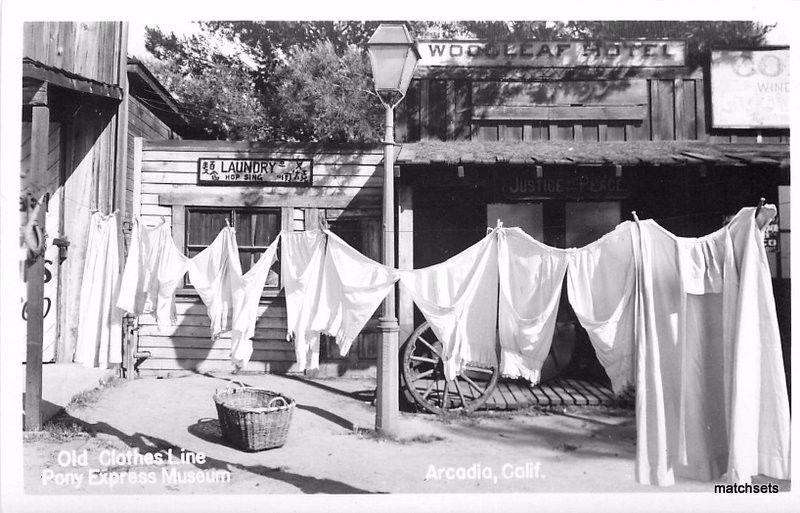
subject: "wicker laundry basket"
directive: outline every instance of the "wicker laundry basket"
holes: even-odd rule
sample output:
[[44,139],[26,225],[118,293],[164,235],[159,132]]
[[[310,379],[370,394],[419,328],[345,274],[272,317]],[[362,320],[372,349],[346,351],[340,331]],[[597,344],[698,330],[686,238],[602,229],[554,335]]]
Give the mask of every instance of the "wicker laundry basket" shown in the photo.
[[256,451],[284,446],[287,437],[295,403],[291,398],[265,389],[250,387],[239,384],[238,388],[230,386],[216,391],[214,397],[221,429],[225,439],[238,448],[247,451]]

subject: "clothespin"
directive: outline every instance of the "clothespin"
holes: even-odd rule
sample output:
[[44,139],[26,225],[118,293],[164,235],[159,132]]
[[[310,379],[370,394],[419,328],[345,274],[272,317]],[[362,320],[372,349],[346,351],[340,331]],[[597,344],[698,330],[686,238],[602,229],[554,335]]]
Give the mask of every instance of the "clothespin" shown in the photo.
[[755,211],[755,215],[756,219],[765,203],[765,198],[763,197],[761,197]]
[[637,224],[638,225],[640,221],[637,214],[635,210],[633,211],[631,211],[632,216],[634,220]]
[[161,220],[161,224],[163,225],[166,224],[166,219],[164,215],[160,216]]
[[[495,228],[494,229],[500,228],[503,226],[503,222],[499,219],[497,219],[497,224]],[[491,227],[487,227],[487,231],[486,232],[487,234],[491,233],[493,229]]]
[[231,228],[231,225],[228,218],[226,217],[224,220],[227,228]]

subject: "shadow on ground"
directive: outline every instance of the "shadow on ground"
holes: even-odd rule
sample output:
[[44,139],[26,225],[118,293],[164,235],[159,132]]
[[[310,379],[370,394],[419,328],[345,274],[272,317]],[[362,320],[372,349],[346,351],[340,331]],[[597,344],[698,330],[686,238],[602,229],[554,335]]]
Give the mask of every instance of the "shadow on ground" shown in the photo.
[[[354,494],[379,493],[355,487],[339,481],[324,478],[322,479],[290,472],[280,468],[267,467],[262,465],[244,465],[206,456],[205,463],[192,463],[193,466],[201,470],[224,470],[232,472],[238,470],[289,484],[296,487],[301,492],[307,494],[325,493],[330,494]],[[92,437],[101,434],[113,436],[132,449],[139,449],[141,453],[165,451],[171,448],[174,453],[181,453],[183,448],[168,441],[151,435],[140,433],[127,434],[104,422],[87,422],[62,412],[56,420],[61,424],[78,426]],[[205,418],[189,427],[190,433],[204,440],[222,445],[227,445],[222,438],[218,420]]]

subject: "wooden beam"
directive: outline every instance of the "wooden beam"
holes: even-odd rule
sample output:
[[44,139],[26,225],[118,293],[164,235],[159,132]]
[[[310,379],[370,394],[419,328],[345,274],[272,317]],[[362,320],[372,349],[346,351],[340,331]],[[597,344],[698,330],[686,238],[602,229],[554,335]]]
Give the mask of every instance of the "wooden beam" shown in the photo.
[[648,108],[644,105],[630,105],[628,106],[477,106],[473,108],[473,120],[559,120],[563,121],[572,120],[641,120],[645,118]]
[[[26,380],[24,410],[25,414],[24,421],[26,430],[41,430],[42,373],[44,301],[44,257],[42,252],[33,256],[26,263],[27,296],[26,301],[27,319],[26,342]],[[32,108],[30,175],[30,189],[37,201],[45,190],[45,179],[48,166],[50,113],[46,96]],[[35,223],[43,230],[46,225],[46,205],[40,205]],[[32,215],[31,209],[28,215]]]
[[123,97],[123,93],[121,88],[115,85],[95,81],[74,75],[65,74],[45,66],[40,63],[34,63],[26,60],[23,64],[23,77],[39,80],[46,82],[59,87],[68,89],[82,93],[94,95],[121,101]]
[[179,251],[184,251],[185,247],[186,227],[186,210],[185,205],[173,205],[171,211],[171,227],[173,240]]
[[230,186],[209,186],[191,190],[177,190],[173,192],[159,194],[159,205],[166,206],[181,205],[269,207],[289,207],[346,208],[354,204],[363,207],[373,204],[379,207],[381,199],[381,192],[380,188],[366,189],[354,189],[352,195],[342,193],[341,189],[336,187],[312,189],[289,187],[270,187],[254,188]]
[[135,137],[133,141],[134,144],[133,149],[133,200],[132,205],[134,217],[139,217],[141,213],[142,175],[142,157],[143,139],[140,137]]

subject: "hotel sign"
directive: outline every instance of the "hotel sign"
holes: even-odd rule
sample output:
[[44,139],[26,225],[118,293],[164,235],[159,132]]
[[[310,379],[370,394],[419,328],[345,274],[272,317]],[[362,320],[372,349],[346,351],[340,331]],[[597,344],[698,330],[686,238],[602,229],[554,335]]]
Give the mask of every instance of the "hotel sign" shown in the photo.
[[313,162],[309,159],[253,159],[231,158],[199,158],[198,163],[198,185],[240,185],[245,184],[271,186],[293,186],[308,187],[312,185],[312,176]]
[[420,56],[419,66],[428,67],[442,66],[485,67],[653,67],[685,66],[686,46],[685,41],[650,40],[641,40],[598,42],[579,42],[571,41],[551,42],[531,41],[492,43],[476,40],[421,40],[417,43]]

